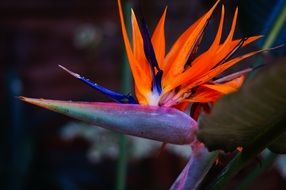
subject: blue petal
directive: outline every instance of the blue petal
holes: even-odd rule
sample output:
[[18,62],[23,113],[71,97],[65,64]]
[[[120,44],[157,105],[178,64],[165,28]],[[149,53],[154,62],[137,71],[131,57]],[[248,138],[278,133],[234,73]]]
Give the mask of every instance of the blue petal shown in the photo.
[[147,25],[143,19],[141,19],[142,36],[143,37],[144,45],[144,51],[147,59],[151,65],[154,69],[160,70],[160,69],[157,62],[155,54],[151,40],[149,32]]
[[161,95],[162,89],[161,84],[163,72],[162,70],[159,70],[155,76],[153,82],[153,87],[152,91],[154,88],[155,87],[159,95],[160,93]]
[[[151,40],[149,32],[147,25],[144,20],[145,19],[141,19],[141,23],[142,35],[144,43],[144,52],[149,63],[151,67],[153,78],[153,86],[152,90],[158,90],[156,91],[160,94],[162,91],[161,80],[163,72],[159,67],[155,54],[153,46]],[[155,74],[156,72],[157,69],[157,74]]]
[[93,88],[94,88],[108,97],[115,101],[115,102],[122,103],[137,104],[137,102],[133,96],[128,94],[128,95],[121,94],[106,88],[96,83],[95,83],[88,79],[84,77],[79,75],[80,74],[75,73],[60,65],[58,66],[76,78],[80,80],[88,85]]

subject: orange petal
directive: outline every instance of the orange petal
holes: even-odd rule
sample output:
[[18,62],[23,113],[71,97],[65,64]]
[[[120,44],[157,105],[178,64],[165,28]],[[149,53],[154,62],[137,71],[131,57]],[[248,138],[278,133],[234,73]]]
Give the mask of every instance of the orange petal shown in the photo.
[[[262,35],[258,35],[256,36],[252,36],[247,39],[243,44],[242,47],[244,47],[257,40],[263,37]],[[241,39],[237,40],[232,41],[234,42],[239,42]]]
[[220,44],[222,33],[224,20],[225,12],[224,5],[222,5],[222,7],[220,21],[217,33],[212,45],[212,47],[216,47]]
[[127,33],[122,9],[121,0],[118,0],[118,4],[120,17],[122,33],[123,34],[123,38],[125,45],[127,55],[131,68],[134,78],[138,77],[140,72],[140,68],[138,67],[137,60],[135,58],[131,49],[130,42],[128,38],[128,34]]
[[[213,58],[215,55],[220,45],[220,43],[222,35],[224,21],[225,13],[224,5],[222,5],[221,15],[218,29],[217,33],[213,42],[209,49],[193,61],[192,66],[194,66],[200,63],[198,60],[200,60],[202,56],[205,56],[209,58]],[[203,61],[206,62],[206,60]],[[205,66],[207,65],[205,64],[204,64]]]
[[232,41],[234,34],[236,26],[238,14],[238,8],[236,8],[232,23],[230,31],[228,36],[226,40],[224,41],[228,42]]
[[214,102],[223,95],[219,92],[214,90],[201,87],[200,87],[201,89],[192,97],[188,99],[183,100],[186,102],[198,102],[203,103]]
[[167,77],[165,83],[167,83],[170,81],[167,79],[172,79],[176,74],[180,73],[184,70],[184,66],[188,58],[188,56],[192,49],[195,48],[196,41],[197,41],[209,18],[212,14],[219,2],[219,0],[218,0],[212,8],[204,15],[197,21],[186,30],[177,40],[168,54],[165,61],[164,69],[165,77]]
[[[225,45],[221,45],[219,49],[216,53],[216,56],[211,60],[213,60],[213,64],[212,67],[213,67],[222,60],[229,55],[232,51],[236,49],[239,44],[240,44],[242,39],[237,39],[232,41],[232,40],[228,42],[225,42]],[[263,36],[254,36],[247,38],[243,43],[241,47],[244,47],[257,40],[261,38]]]
[[149,64],[147,60],[144,52],[144,48],[143,41],[139,26],[137,21],[136,16],[133,10],[131,10],[131,18],[132,28],[133,46],[133,53],[137,61],[137,63],[140,63],[140,66],[142,69],[147,78],[151,80],[151,72]]
[[201,86],[214,90],[223,94],[227,94],[235,91],[241,86],[244,81],[245,77],[243,75],[230,81],[226,82],[222,84],[204,84]]
[[267,50],[260,50],[258,51],[251,52],[246,54],[232,59],[223,64],[218,66],[215,68],[211,70],[203,76],[200,80],[196,81],[196,83],[200,84],[202,83],[210,80],[221,73],[235,64],[239,62],[256,54]]
[[213,102],[217,101],[220,97],[226,94],[231,93],[237,90],[242,84],[245,78],[244,76],[241,76],[237,78],[223,84],[205,84],[199,87],[198,92],[192,97],[188,99],[185,100],[188,102]]
[[145,90],[142,94],[142,90],[139,89],[141,88],[135,85],[135,91],[136,97],[138,101],[139,104],[142,105],[148,105],[148,101],[146,97],[148,92],[145,92]]
[[238,8],[236,8],[233,18],[232,24],[230,30],[230,31],[226,39],[222,45],[220,47],[217,52],[217,53],[222,54],[222,52],[227,51],[229,51],[230,44],[232,41],[236,26],[237,19],[238,13]]
[[120,17],[121,27],[127,55],[131,69],[134,79],[135,83],[135,87],[136,85],[141,94],[146,94],[151,88],[151,83],[149,78],[147,76],[146,78],[146,73],[142,69],[139,64],[134,55],[131,48],[129,38],[128,40],[128,35],[127,33],[122,9],[121,0],[118,0],[118,5]]
[[[178,86],[182,85],[186,85],[186,83],[190,83],[188,85],[189,87],[195,84],[196,84],[197,79],[198,80],[202,81],[202,76],[206,75],[205,74],[205,73],[209,73],[211,68],[212,68],[222,59],[226,56],[227,56],[229,52],[233,50],[233,48],[237,46],[240,41],[241,40],[237,40],[230,42],[230,43],[228,51],[221,52],[221,56],[217,53],[217,57],[213,55],[213,51],[207,51],[202,54],[197,58],[194,61],[191,68],[190,68],[170,82],[169,82],[168,86],[165,87],[165,91],[168,91],[177,87]],[[258,51],[257,53],[253,52],[244,56],[238,57],[239,58],[243,58],[238,60],[236,59],[233,60],[237,62],[232,62],[228,61],[226,65],[224,65],[228,67],[226,69],[230,67],[241,60],[260,52],[262,51]],[[244,46],[245,46],[254,41],[262,37],[263,36],[254,36],[249,38],[244,42]],[[229,66],[227,66],[229,63],[233,63]],[[219,74],[221,73],[217,73],[215,76]],[[223,68],[223,67],[218,66],[218,67]],[[206,80],[207,81],[211,79]]]
[[164,73],[167,73],[171,67],[172,64],[174,60],[178,55],[178,53],[180,50],[180,49],[184,44],[185,40],[198,24],[199,22],[202,18],[200,18],[185,31],[176,41],[171,48],[171,49],[166,56],[163,67]]
[[211,81],[215,84],[221,83],[220,84],[228,82],[239,77],[243,75],[245,75],[250,72],[253,71],[253,68],[247,68],[242,70],[241,70],[237,72],[232,73],[228,75],[222,77],[218,79],[216,79],[213,81]]
[[206,73],[205,75],[196,81],[192,83],[193,84],[189,86],[195,85],[199,85],[206,82],[210,80],[221,73],[235,64],[239,62],[256,54],[265,51],[269,51],[267,50],[261,50],[257,51],[251,52],[250,53],[240,56],[230,60],[227,62],[221,65],[220,65]]
[[[218,31],[214,40],[211,46],[208,50],[193,61],[192,66],[199,65],[203,65],[201,66],[200,66],[200,70],[202,73],[206,72],[213,67],[227,56],[240,42],[240,40],[234,41],[232,41],[233,36],[235,31],[235,29],[238,13],[238,9],[236,9],[233,19],[231,29],[227,38],[224,43],[220,45],[220,44],[222,33],[224,18],[225,13],[224,12],[224,6],[222,6],[221,16]],[[207,62],[208,64],[205,63]]]
[[140,58],[144,52],[143,41],[142,37],[137,20],[134,12],[132,8],[131,10],[131,15],[132,31],[133,48],[134,57],[135,56],[136,58]]
[[165,21],[167,9],[167,7],[166,7],[163,14],[156,27],[152,36],[152,45],[153,45],[156,57],[156,58],[158,62],[159,67],[162,68],[163,63],[165,56],[165,30],[164,32],[165,25]]
[[230,31],[226,39],[223,44],[218,47],[216,51],[216,57],[212,58],[213,60],[213,64],[219,63],[219,61],[220,61],[226,57],[233,49],[239,42],[235,43],[236,45],[232,46],[233,42],[232,44],[233,41],[232,41],[236,26],[237,19],[238,13],[238,8],[236,8],[232,23]]
[[[268,51],[270,49],[265,49],[267,50],[261,50],[249,53],[235,58],[221,65],[220,65],[206,73],[202,76],[199,77],[195,80],[189,81],[188,83],[186,76],[179,76],[174,80],[172,84],[166,88],[166,91],[170,89],[169,88],[172,89],[176,87],[176,86],[183,85],[183,86],[177,94],[176,97],[180,97],[181,96],[185,93],[187,92],[194,87],[200,85],[209,81],[224,71],[240,61],[241,61],[256,54],[264,51]],[[185,73],[181,74],[183,75]]]
[[208,71],[213,67],[214,63],[213,58],[215,55],[220,43],[222,33],[224,18],[224,6],[222,6],[221,15],[220,21],[217,34],[211,47],[205,52],[196,58],[192,63],[192,67],[185,71],[183,74],[179,75],[177,79],[168,82],[166,86],[166,91],[168,91],[176,87],[179,83],[183,83],[182,81],[186,82],[188,80],[190,81],[200,76],[204,73]]

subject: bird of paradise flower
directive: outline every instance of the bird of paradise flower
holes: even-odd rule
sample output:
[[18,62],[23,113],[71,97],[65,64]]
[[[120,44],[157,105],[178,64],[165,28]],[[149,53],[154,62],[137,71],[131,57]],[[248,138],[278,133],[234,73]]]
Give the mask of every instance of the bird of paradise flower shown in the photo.
[[235,91],[240,87],[244,80],[244,74],[252,70],[251,68],[214,80],[214,78],[226,70],[240,61],[254,55],[260,51],[251,52],[242,56],[231,58],[240,48],[245,46],[262,37],[256,36],[233,40],[238,13],[238,9],[236,9],[230,31],[225,41],[221,43],[224,19],[224,6],[222,6],[221,15],[218,31],[212,44],[207,51],[198,56],[196,54],[210,18],[219,1],[205,14],[186,30],[176,41],[168,53],[165,53],[165,33],[164,28],[167,9],[166,8],[156,27],[151,38],[146,24],[142,18],[139,25],[133,9],[131,18],[132,24],[132,48],[127,33],[120,1],[118,1],[123,37],[128,58],[134,79],[135,85],[135,91],[137,100],[131,96],[119,94],[105,88],[61,66],[60,67],[79,79],[102,92],[116,101],[122,103],[138,103],[142,105],[149,105],[170,107],[174,107],[183,110],[191,103],[196,102],[202,103],[209,102],[214,102],[223,95]]
[[[196,140],[197,120],[201,108],[209,109],[206,103],[215,103],[221,96],[235,91],[242,85],[246,73],[250,72],[253,68],[248,68],[238,72],[219,78],[217,76],[237,63],[264,50],[255,51],[242,55],[233,58],[234,54],[240,49],[260,38],[262,36],[255,36],[233,40],[238,13],[238,9],[235,11],[230,31],[226,39],[222,42],[222,36],[225,11],[222,4],[220,21],[217,32],[212,43],[208,49],[199,55],[197,53],[200,43],[203,39],[208,22],[219,2],[218,0],[209,11],[202,16],[184,32],[179,37],[168,52],[165,51],[165,23],[167,8],[163,13],[151,37],[147,25],[142,18],[138,23],[135,13],[131,10],[132,36],[132,45],[128,36],[124,20],[121,0],[117,0],[125,48],[134,80],[136,98],[129,94],[125,95],[103,87],[78,74],[71,71],[60,65],[60,67],[78,79],[108,96],[118,103],[77,102],[37,99],[21,97],[23,101],[55,111],[92,124],[131,135],[157,140],[165,143],[184,144],[193,144],[194,151],[204,146]],[[193,110],[190,117],[183,112],[191,103]],[[179,180],[172,188],[179,190],[183,182]],[[191,160],[189,167],[193,164]]]

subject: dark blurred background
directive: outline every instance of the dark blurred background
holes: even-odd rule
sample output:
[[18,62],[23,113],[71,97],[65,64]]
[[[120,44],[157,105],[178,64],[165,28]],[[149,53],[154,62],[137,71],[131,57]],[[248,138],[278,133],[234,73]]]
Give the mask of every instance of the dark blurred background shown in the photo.
[[[0,0],[0,114],[1,118],[0,155],[0,189],[11,190],[41,189],[68,190],[95,190],[115,189],[116,173],[118,153],[118,134],[88,126],[57,114],[22,103],[16,97],[21,95],[31,97],[70,100],[95,101],[110,101],[102,95],[78,81],[59,69],[58,63],[93,80],[108,88],[121,91],[124,56],[123,44],[120,27],[116,0],[95,1],[89,0],[80,1],[76,0]],[[171,147],[159,155],[160,143],[134,138],[128,138],[127,151],[128,162],[126,182],[126,189],[168,189],[186,163],[186,159],[189,155],[188,148]],[[132,6],[145,17],[152,31],[164,8],[168,3],[168,11],[166,27],[167,45],[168,49],[182,31],[213,5],[214,0],[186,0],[174,1],[146,0],[142,1],[130,0],[125,8]],[[286,185],[282,175],[273,166],[253,184],[252,190],[260,186],[266,189],[285,189]],[[239,20],[248,22],[237,33],[243,36],[261,34],[266,28],[251,28],[251,21],[247,7],[251,7],[251,2],[245,6],[246,1],[241,4],[241,13]],[[216,23],[220,12],[218,8],[216,13],[208,28],[209,33],[205,37],[202,46],[203,50],[216,32]],[[227,22],[231,23],[231,17],[238,2],[234,1],[223,1],[226,5]],[[267,5],[268,11],[259,11],[262,15],[271,13],[271,7],[282,1],[272,1],[271,6]],[[229,30],[229,23],[224,26]],[[251,48],[257,48],[258,43]]]

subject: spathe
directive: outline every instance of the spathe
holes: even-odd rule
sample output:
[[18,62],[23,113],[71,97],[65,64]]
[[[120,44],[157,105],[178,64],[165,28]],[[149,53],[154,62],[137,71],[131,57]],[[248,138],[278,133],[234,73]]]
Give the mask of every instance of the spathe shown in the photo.
[[172,108],[152,106],[145,106],[134,104],[101,103],[99,102],[75,102],[69,101],[49,100],[20,97],[21,100],[68,116],[94,125],[115,131],[130,135],[151,139],[167,143],[176,144],[190,144],[196,138],[197,122],[183,112]]

